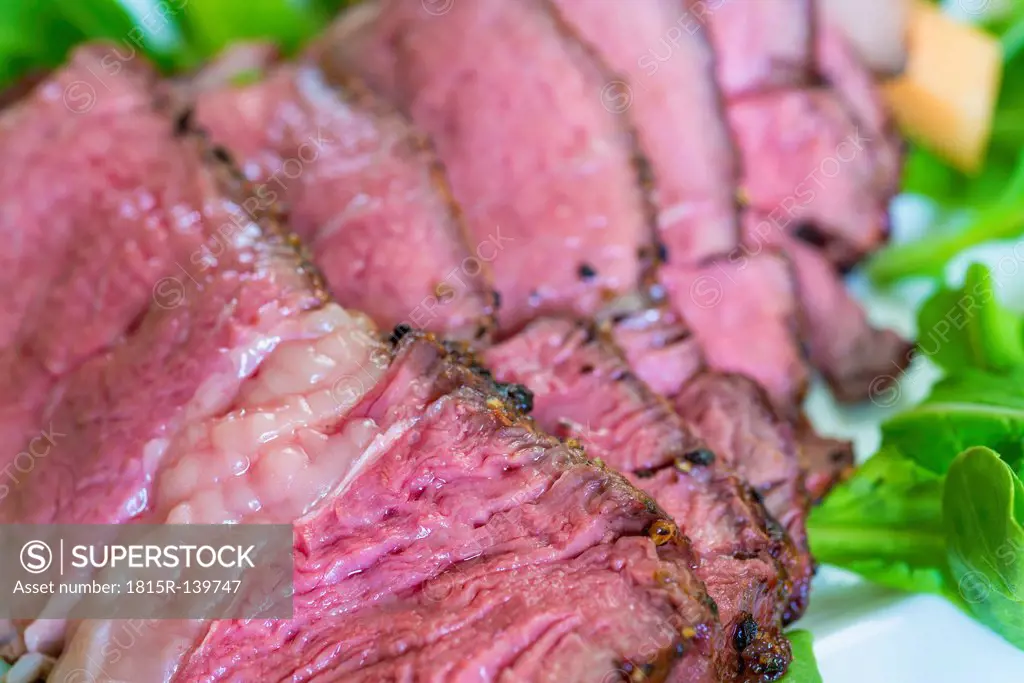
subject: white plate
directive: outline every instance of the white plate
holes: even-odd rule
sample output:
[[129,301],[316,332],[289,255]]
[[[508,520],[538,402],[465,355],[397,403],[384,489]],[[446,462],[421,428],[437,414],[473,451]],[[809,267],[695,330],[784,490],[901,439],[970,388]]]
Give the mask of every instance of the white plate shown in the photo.
[[[941,598],[900,593],[869,584],[851,573],[824,566],[815,580],[809,611],[796,627],[809,629],[815,636],[815,650],[824,683],[1010,683],[1024,680],[1024,654]],[[879,423],[888,415],[923,398],[939,373],[926,362],[916,362],[908,373],[898,377],[897,391],[880,396],[880,403],[896,402],[887,406],[870,405],[840,410],[820,386],[813,387],[806,407],[822,432],[854,440],[859,461],[869,456],[879,444]],[[1001,299],[1017,308],[1024,308],[1024,244],[980,247],[957,258],[948,271],[949,281],[959,282],[968,263],[977,260],[987,263],[993,271]],[[866,307],[874,322],[892,327],[909,336],[914,330],[914,310],[930,289],[923,283],[915,283],[885,295],[869,290],[863,281],[854,278],[850,285]],[[899,198],[893,215],[898,238],[913,235],[928,221],[926,209],[911,198]]]
[[940,598],[932,596],[909,596],[873,586],[848,573],[824,567],[815,582],[810,610],[800,625],[815,634],[814,648],[824,683],[1011,683],[1024,679],[1024,654]]

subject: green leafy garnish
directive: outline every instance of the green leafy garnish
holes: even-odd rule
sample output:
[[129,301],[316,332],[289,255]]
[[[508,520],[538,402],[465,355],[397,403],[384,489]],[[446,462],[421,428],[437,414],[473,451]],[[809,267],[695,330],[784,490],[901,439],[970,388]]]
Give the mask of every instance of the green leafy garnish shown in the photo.
[[[949,377],[939,382],[924,403],[890,419],[882,427],[884,443],[903,452],[917,464],[935,474],[944,474],[958,454],[974,445],[984,445],[999,451],[1014,466],[1022,460],[1021,454],[1024,443],[1024,401],[1018,392],[1024,377],[1018,374],[1004,376],[975,372],[963,376]],[[1001,399],[1011,393],[1009,400]]]
[[922,307],[918,316],[918,346],[933,362],[948,371],[966,368],[1000,371],[1024,365],[1024,317],[1000,305],[990,272],[983,264],[975,263],[968,268],[963,287],[938,290]]
[[942,478],[888,447],[867,461],[849,481],[835,490],[820,507],[813,510],[808,523],[813,554],[821,561],[846,568],[882,585],[914,592],[945,593],[949,589],[944,568],[946,549],[941,512]]
[[0,89],[33,72],[56,67],[64,61],[69,51],[79,43],[100,39],[109,41],[126,54],[136,49],[168,73],[195,68],[232,42],[243,40],[270,40],[289,54],[322,29],[333,16],[354,0],[166,0],[148,3],[131,3],[136,9],[130,12],[120,0],[4,0],[0,5]]
[[1024,486],[1016,473],[992,449],[976,448],[964,452],[953,463],[948,473],[943,499],[944,518],[949,542],[949,563],[961,594],[971,613],[1018,648],[1024,649],[1024,526]]
[[779,683],[823,683],[813,651],[813,635],[807,630],[794,630],[785,634],[791,644],[793,657],[786,674]]
[[947,373],[924,402],[888,420],[882,427],[882,448],[809,517],[812,549],[820,560],[850,569],[877,583],[904,590],[942,595],[1024,650],[1024,488],[1019,477],[1024,468],[1024,317],[1000,305],[990,271],[979,265],[970,266],[962,287],[941,289],[920,309],[921,350]]
[[917,241],[890,246],[877,254],[867,263],[866,270],[868,276],[877,284],[888,284],[900,279],[911,276],[941,277],[949,261],[958,254],[971,247],[988,242],[1010,239],[1024,233],[1024,196],[999,198],[993,204],[973,209],[964,223],[940,230]]
[[933,387],[931,394],[923,403],[890,419],[882,426],[884,442],[908,456],[933,473],[943,474],[959,453],[974,445],[986,445],[1016,460],[1024,442],[1024,322],[1024,317],[1000,304],[990,272],[982,264],[973,264],[968,268],[963,287],[938,290],[921,308],[918,318],[920,351],[949,374]]

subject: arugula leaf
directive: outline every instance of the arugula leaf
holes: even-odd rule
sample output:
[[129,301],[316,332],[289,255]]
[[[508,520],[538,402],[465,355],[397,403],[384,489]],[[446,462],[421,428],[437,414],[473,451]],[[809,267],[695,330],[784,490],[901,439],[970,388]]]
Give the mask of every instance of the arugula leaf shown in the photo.
[[899,450],[921,466],[936,474],[945,474],[953,461],[961,452],[973,446],[986,446],[1000,452],[1011,466],[1017,467],[1024,462],[1024,391],[1024,367],[1013,372],[995,374],[979,371],[966,370],[943,379],[934,386],[931,394],[925,402],[890,419],[882,425],[883,443]]
[[1024,412],[1016,409],[1002,408],[966,402],[954,403],[935,402],[925,404],[892,419],[883,426],[883,437],[886,444],[901,448],[920,466],[935,474],[944,474],[960,452],[970,447],[982,445],[1006,452],[1014,465],[1022,461],[1021,445],[1024,441]]
[[791,644],[793,657],[786,674],[779,683],[822,683],[822,678],[817,665],[813,650],[813,635],[807,630],[794,630],[786,633],[787,638]]
[[941,513],[942,477],[919,465],[893,448],[885,448],[870,459],[847,481],[830,494],[820,506],[812,510],[808,523],[812,552],[820,561],[849,569],[879,584],[907,591],[950,594],[945,572],[946,545]]
[[1000,371],[1024,365],[1024,317],[1007,309],[999,303],[989,269],[979,263],[974,263],[968,268],[963,287],[939,289],[922,307],[918,316],[918,348],[939,366],[948,371],[966,368]]
[[[62,22],[75,27],[88,40],[107,40],[123,46],[125,50],[139,48],[160,68],[168,70],[176,66],[184,66],[183,57],[190,54],[187,46],[182,43],[177,23],[180,12],[176,4],[186,0],[169,0],[162,5],[162,10],[155,6],[136,17],[130,14],[119,0],[51,0],[51,7]],[[158,32],[165,40],[156,40]],[[167,36],[173,36],[173,40],[166,40]]]
[[1017,367],[1004,372],[997,373],[965,368],[945,377],[933,385],[928,401],[953,403],[959,401],[1006,408],[1012,408],[1024,411],[1024,367]]
[[1017,647],[1024,649],[1024,484],[996,452],[986,448],[975,448],[966,451],[955,460],[950,468],[943,497],[943,514],[949,541],[949,563],[965,602],[976,617]]
[[118,0],[92,0],[85,2],[78,0],[51,0],[51,4],[59,13],[62,20],[78,29],[82,35],[97,38],[122,39],[135,28],[134,21]]
[[0,7],[0,85],[6,85],[24,75],[30,70],[54,67],[62,61],[71,46],[85,38],[84,34],[70,23],[62,21],[48,4],[21,2],[1,2]]

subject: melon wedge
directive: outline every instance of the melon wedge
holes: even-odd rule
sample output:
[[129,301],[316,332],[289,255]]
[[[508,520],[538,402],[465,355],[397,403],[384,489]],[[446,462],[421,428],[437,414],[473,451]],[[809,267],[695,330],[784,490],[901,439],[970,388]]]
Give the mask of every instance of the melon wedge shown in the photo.
[[947,16],[932,4],[917,0],[912,4],[908,24],[908,58],[905,72],[883,85],[886,98],[900,127],[908,137],[935,152],[957,168],[969,174],[981,168],[991,130],[993,116],[1002,73],[1002,50],[998,40],[978,29]]

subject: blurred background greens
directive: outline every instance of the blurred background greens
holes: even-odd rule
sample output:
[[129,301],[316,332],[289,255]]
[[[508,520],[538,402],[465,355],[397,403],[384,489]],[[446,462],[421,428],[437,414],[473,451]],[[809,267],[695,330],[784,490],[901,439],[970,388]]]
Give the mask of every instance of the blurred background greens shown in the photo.
[[269,39],[291,52],[319,31],[339,9],[352,0],[0,0],[0,87],[6,86],[32,70],[51,68],[61,63],[71,47],[86,40],[103,38],[122,45],[126,53],[132,48],[140,49],[166,71],[188,70],[195,67],[233,41],[244,39]]
[[[191,70],[235,40],[268,39],[278,43],[287,55],[321,30],[336,12],[357,0],[0,0],[0,88],[12,83],[24,75],[61,64],[69,49],[81,41],[100,38],[113,41],[127,51],[140,49],[166,72]],[[927,150],[913,145],[908,148],[904,176],[904,191],[928,198],[934,204],[935,218],[929,231],[914,241],[893,245],[874,256],[865,269],[875,285],[888,285],[911,276],[941,279],[947,262],[964,249],[985,242],[1018,238],[1024,233],[1024,0],[946,0],[945,5],[954,13],[968,1],[972,12],[960,13],[1000,40],[1004,59],[1003,76],[988,154],[980,172],[970,176],[958,171]]]

